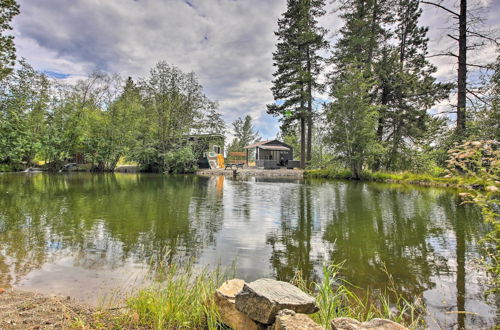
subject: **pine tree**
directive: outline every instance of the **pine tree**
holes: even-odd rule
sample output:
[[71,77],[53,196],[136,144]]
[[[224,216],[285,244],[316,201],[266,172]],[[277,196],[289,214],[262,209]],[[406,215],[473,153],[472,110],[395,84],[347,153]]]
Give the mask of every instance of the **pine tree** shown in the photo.
[[340,30],[341,37],[335,46],[335,50],[330,62],[335,68],[333,73],[330,77],[333,84],[340,80],[343,72],[353,65],[366,70],[365,75],[369,74],[373,70],[373,66],[380,55],[383,46],[390,36],[390,32],[385,25],[392,23],[392,9],[388,0],[349,0],[342,3],[339,9],[341,13],[340,17],[345,21],[345,25]]
[[[323,59],[318,55],[319,50],[326,48],[327,44],[324,38],[326,30],[318,26],[317,18],[324,15],[324,0],[288,0],[286,11],[278,21],[278,31],[275,33],[279,39],[273,56],[274,64],[277,68],[274,77],[272,91],[276,103],[268,105],[268,113],[282,117],[282,130],[286,131],[295,121],[300,121],[301,147],[301,167],[305,167],[307,146],[307,159],[311,158],[311,137],[313,123],[312,94],[314,89],[319,87],[317,80]],[[306,142],[306,125],[308,129],[308,142]]]
[[243,119],[240,117],[232,123],[233,127],[234,138],[228,149],[231,152],[238,152],[242,151],[244,147],[255,142],[260,141],[259,132],[255,130],[255,128],[252,123],[252,118],[249,114]]
[[[329,88],[331,96],[336,97],[339,91],[350,86],[343,86],[348,81],[352,80],[353,70],[358,74],[362,71],[364,79],[370,82],[371,90],[364,91],[370,95],[369,103],[376,106],[374,111],[384,112],[384,106],[377,106],[386,104],[388,95],[390,91],[381,86],[383,82],[392,79],[392,72],[386,71],[388,63],[392,61],[392,55],[388,48],[387,41],[391,36],[391,31],[386,27],[393,22],[393,9],[389,0],[349,0],[341,3],[340,10],[340,17],[346,22],[340,31],[340,36],[332,56],[328,62],[333,65],[333,69],[328,78]],[[334,125],[339,120],[332,120],[331,113],[327,120],[327,125]],[[376,115],[379,128],[384,120],[383,116]],[[337,150],[344,154],[345,150],[339,150],[340,145],[336,144]],[[381,137],[376,142],[380,145]],[[381,136],[384,132],[378,132]]]
[[438,101],[446,98],[451,88],[450,84],[437,83],[433,75],[437,69],[426,58],[428,40],[426,36],[428,28],[419,26],[418,22],[422,11],[419,7],[419,0],[398,0],[394,7],[395,11],[396,27],[394,34],[394,39],[397,44],[388,51],[387,60],[383,64],[392,78],[382,81],[380,89],[386,92],[384,101],[385,111],[381,113],[382,123],[379,121],[378,133],[388,147],[388,152],[385,167],[392,170],[397,168],[396,162],[402,151],[413,145],[418,144],[419,139],[425,136],[434,119],[429,115],[428,110]]

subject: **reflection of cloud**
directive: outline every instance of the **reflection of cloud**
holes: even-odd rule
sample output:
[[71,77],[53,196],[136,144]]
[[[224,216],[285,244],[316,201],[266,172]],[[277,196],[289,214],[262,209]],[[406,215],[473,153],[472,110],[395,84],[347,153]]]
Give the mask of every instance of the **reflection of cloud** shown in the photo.
[[[272,56],[276,41],[274,31],[277,27],[277,19],[285,9],[286,1],[272,1],[262,0],[248,1],[182,0],[154,1],[108,0],[104,1],[86,0],[69,1],[59,0],[42,0],[36,1],[20,0],[22,14],[15,18],[14,23],[18,55],[23,56],[39,70],[72,75],[71,81],[77,76],[83,76],[96,69],[112,72],[119,72],[122,76],[144,77],[156,61],[163,60],[180,67],[183,71],[195,71],[212,99],[217,100],[227,122],[250,113],[256,120],[256,127],[266,139],[274,137],[279,126],[276,119],[265,114],[266,104],[273,101],[270,89],[273,69]],[[454,23],[447,15],[433,8],[425,7],[421,22],[430,26],[430,54],[454,45],[450,38],[441,38],[444,28]],[[432,62],[438,66],[437,76],[442,80],[452,80],[457,71],[454,59],[446,58],[433,58]],[[327,14],[320,22],[331,31],[327,37],[336,41],[341,21],[328,5]],[[492,8],[486,14],[487,24],[498,27],[498,12],[500,4],[490,0],[482,0]],[[495,49],[490,47],[486,50],[469,55],[471,60],[486,61],[493,58]]]

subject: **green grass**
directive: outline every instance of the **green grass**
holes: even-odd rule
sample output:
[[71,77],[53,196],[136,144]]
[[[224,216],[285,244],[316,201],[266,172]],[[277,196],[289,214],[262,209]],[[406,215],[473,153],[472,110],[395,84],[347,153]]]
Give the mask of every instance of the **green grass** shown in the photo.
[[[173,266],[163,267],[157,273],[154,284],[135,293],[126,300],[127,311],[115,318],[112,323],[121,328],[182,329],[224,329],[214,299],[215,290],[226,280],[233,277],[234,268],[230,271],[224,271],[219,267],[212,270],[207,269],[197,270],[192,267],[180,267]],[[318,283],[306,283],[302,278],[301,273],[297,272],[292,283],[315,297],[320,311],[310,316],[328,330],[332,319],[339,317],[349,317],[362,321],[366,321],[376,317],[389,319],[413,328],[423,325],[421,317],[425,309],[417,302],[408,302],[397,291],[390,275],[388,275],[389,289],[385,292],[375,294],[367,290],[362,290],[351,284],[340,279],[339,275],[342,265],[323,266],[322,280]]]
[[[487,181],[477,177],[459,176],[453,176],[451,177],[441,176],[425,173],[414,173],[406,171],[400,172],[364,171],[361,176],[360,180],[364,181],[385,182],[415,184],[430,186],[436,186],[451,187],[469,189],[483,188],[487,185]],[[350,170],[346,169],[333,167],[334,168],[307,170],[304,175],[309,178],[340,179],[344,179],[349,180],[353,178]]]
[[215,329],[220,328],[220,317],[214,301],[214,291],[228,278],[230,273],[222,271],[220,267],[210,270],[206,268],[197,270],[191,266],[181,267],[170,265],[156,271],[155,283],[148,288],[142,289],[127,299],[126,303],[129,310],[122,318],[121,323],[126,327],[143,327],[155,329]]

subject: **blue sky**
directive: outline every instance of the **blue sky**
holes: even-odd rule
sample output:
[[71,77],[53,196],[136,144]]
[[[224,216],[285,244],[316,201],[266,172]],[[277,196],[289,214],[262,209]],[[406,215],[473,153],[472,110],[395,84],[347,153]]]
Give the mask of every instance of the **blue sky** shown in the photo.
[[[265,139],[275,137],[279,127],[277,119],[266,114],[266,104],[273,101],[270,90],[273,70],[272,54],[274,50],[276,22],[286,6],[286,0],[71,0],[19,0],[22,12],[13,22],[18,56],[24,57],[37,69],[55,78],[71,81],[84,77],[95,70],[118,73],[124,77],[131,76],[135,79],[146,77],[150,68],[158,61],[164,60],[185,70],[196,72],[209,97],[219,102],[219,108],[228,124],[239,116],[251,115],[255,120],[255,125]],[[434,8],[424,7],[421,23],[430,26],[430,54],[455,46],[453,41],[443,35],[444,28],[454,23],[447,14]],[[455,60],[448,58],[432,58],[438,69],[436,76],[441,80],[452,80],[456,74]],[[500,1],[480,0],[487,8],[484,12],[487,27],[500,28]],[[320,22],[331,31],[328,36],[332,40],[336,38],[341,22],[334,14],[328,14]],[[471,55],[469,59],[483,63],[496,57],[493,46]],[[436,111],[449,109],[449,102],[444,102],[436,107]],[[455,1],[446,0],[453,6]],[[334,9],[330,3],[328,11]],[[325,99],[324,95],[316,96]]]

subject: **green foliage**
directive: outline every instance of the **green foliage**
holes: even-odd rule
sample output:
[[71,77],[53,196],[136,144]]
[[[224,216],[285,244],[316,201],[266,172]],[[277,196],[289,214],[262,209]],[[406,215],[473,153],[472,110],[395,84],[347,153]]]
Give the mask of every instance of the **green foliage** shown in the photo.
[[260,141],[259,133],[252,124],[252,117],[248,114],[243,120],[241,117],[238,118],[232,123],[233,127],[233,132],[235,137],[230,145],[229,144],[228,151],[231,152],[239,152],[243,151],[245,146],[249,145],[258,141]]
[[355,179],[359,179],[364,165],[372,159],[374,155],[381,152],[381,147],[376,138],[375,130],[378,117],[377,107],[371,105],[369,92],[373,85],[364,75],[363,72],[352,66],[349,71],[345,72],[343,76],[342,83],[337,84],[332,91],[332,96],[337,100],[327,106],[327,120],[329,124],[329,130],[327,140],[334,146],[335,150],[350,169]]
[[305,106],[309,96],[304,89],[310,83],[318,87],[316,80],[321,67],[322,59],[316,52],[328,46],[324,38],[326,30],[318,26],[317,19],[324,15],[324,1],[320,0],[307,1],[303,0],[288,0],[287,9],[278,21],[278,26],[276,50],[273,54],[273,58],[276,71],[273,75],[274,77],[272,90],[275,101],[280,101],[281,103],[268,105],[268,113],[275,115],[281,115],[286,127],[290,122],[305,116]]
[[[380,88],[384,93],[384,101],[380,95],[380,102],[384,105],[378,129],[379,137],[387,147],[388,154],[386,157],[385,168],[391,170],[409,169],[403,165],[398,164],[398,158],[401,158],[400,154],[411,154],[416,150],[415,146],[426,145],[433,140],[433,135],[444,126],[444,120],[432,118],[427,111],[439,101],[447,97],[452,87],[451,84],[437,83],[432,74],[436,72],[436,67],[431,64],[426,57],[427,51],[427,28],[418,26],[418,21],[422,12],[417,1],[409,0],[397,1],[394,7],[397,25],[394,35],[396,46],[388,46],[391,60],[385,61],[383,70],[391,75],[391,77],[383,77]],[[403,160],[411,157],[405,156]],[[408,140],[413,141],[409,145]]]
[[460,180],[467,178],[474,178],[483,180],[482,190],[473,190],[468,193],[463,194],[464,202],[468,203],[472,203],[479,206],[485,222],[491,224],[492,229],[482,241],[482,244],[487,256],[486,264],[489,270],[492,275],[493,287],[491,291],[496,292],[500,291],[500,214],[499,210],[500,206],[500,142],[491,140],[481,141],[469,141],[457,146],[449,151],[450,157],[448,163],[449,170],[453,173],[454,177]]
[[[370,125],[375,134],[371,139],[376,139],[379,147],[377,152],[366,158],[365,163],[370,164],[373,169],[424,171],[434,165],[431,159],[418,168],[413,161],[414,153],[421,153],[420,162],[428,157],[422,154],[430,143],[434,141],[438,132],[442,131],[445,121],[439,118],[433,118],[428,112],[437,102],[447,97],[452,85],[437,82],[433,75],[437,69],[427,60],[427,28],[418,25],[421,14],[418,1],[408,0],[399,1],[385,0],[380,1],[364,0],[350,0],[339,3],[340,17],[345,21],[330,62],[336,67],[329,76],[329,81],[331,96],[335,100],[339,85],[346,85],[346,79],[354,69],[364,74],[359,79],[370,83],[371,87],[365,91],[369,95],[365,104],[375,107],[378,113],[376,125]],[[349,153],[347,146],[336,146],[334,152]],[[327,121],[330,126],[334,125]]]
[[197,159],[190,145],[180,148],[170,151],[165,155],[166,169],[167,173],[191,173],[196,171],[197,167]]
[[[141,102],[140,91],[131,78],[128,79],[123,90],[120,86],[121,82],[119,78],[115,76],[102,75],[98,78],[102,80],[105,91],[105,99],[99,99],[100,105],[104,105],[103,109],[97,103],[88,108],[85,114],[85,131],[83,135],[82,144],[84,147],[85,159],[91,163],[93,171],[112,171],[115,167],[120,157],[127,154],[129,146],[134,143],[135,133],[138,128],[136,119],[140,117],[143,108]],[[122,89],[121,93],[117,98],[115,95],[116,91]]]
[[491,139],[499,141],[500,139],[500,56],[498,56],[491,67],[493,73],[489,79],[484,78],[482,82],[481,91],[482,95],[478,105],[473,113],[472,120],[468,121],[468,134],[471,139],[484,140]]
[[188,136],[193,133],[210,131],[212,129],[214,133],[222,131],[214,118],[215,104],[207,98],[194,73],[184,73],[179,69],[164,62],[159,62],[151,71],[149,77],[141,82],[140,87],[144,111],[140,121],[134,144],[131,148],[129,159],[138,162],[142,168],[153,171],[166,172],[170,171],[170,167],[167,161],[167,155],[184,145]]
[[[37,72],[22,59],[19,69],[0,83],[0,164],[5,164],[4,169],[20,170],[33,165],[35,159],[42,161],[49,170],[59,170],[66,162],[73,162],[77,159],[84,159],[93,171],[112,171],[121,157],[136,162],[145,170],[163,172],[190,172],[194,170],[192,149],[185,147],[189,136],[194,133],[223,133],[225,126],[220,114],[216,112],[216,104],[207,98],[193,73],[186,74],[162,61],[152,70],[150,78],[137,85],[129,78],[124,85],[119,76],[97,72],[73,85],[58,84],[50,81],[45,75]],[[182,155],[179,149],[187,154]]]
[[49,85],[47,77],[43,74],[37,72],[25,61],[21,59],[19,69],[2,81],[0,87],[0,163],[9,164],[13,169],[21,168],[25,166],[31,166],[36,155],[41,149],[41,140],[45,133],[45,116],[48,110],[49,98]]
[[2,0],[0,3],[0,81],[4,80],[12,71],[15,64],[16,56],[16,51],[14,43],[14,36],[5,34],[6,31],[12,30],[11,22],[14,17],[19,14],[19,6],[15,0]]
[[[415,173],[407,171],[399,172],[370,171],[366,170],[362,171],[359,178],[365,181],[388,182],[412,184],[418,184],[428,186],[434,186],[451,187],[468,189],[472,189],[480,187],[485,187],[488,182],[479,177],[459,177],[442,174],[449,173],[444,169],[439,167],[435,167],[428,173]],[[304,176],[311,178],[336,179],[356,179],[351,171],[342,166],[333,165],[327,168],[318,170],[307,170]]]
[[[275,69],[272,91],[275,102],[267,106],[267,113],[281,117],[283,133],[290,134],[292,127],[300,120],[301,150],[305,151],[307,146],[307,156],[310,161],[312,132],[314,116],[312,107],[314,90],[323,89],[318,79],[324,59],[319,55],[320,51],[328,48],[328,43],[324,37],[327,31],[318,24],[318,19],[325,14],[324,7],[324,0],[288,0],[286,10],[278,21],[278,31],[274,33],[279,38],[273,57]],[[301,153],[301,163],[303,167],[306,155]],[[308,133],[306,138],[306,128]]]

